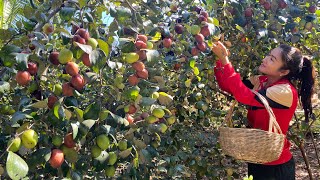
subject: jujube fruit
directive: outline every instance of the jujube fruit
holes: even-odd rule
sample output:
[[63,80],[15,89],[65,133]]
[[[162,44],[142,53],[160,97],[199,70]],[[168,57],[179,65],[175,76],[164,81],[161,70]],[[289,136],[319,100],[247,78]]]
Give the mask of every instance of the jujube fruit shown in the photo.
[[73,138],[73,134],[71,133],[69,133],[65,135],[64,139],[64,143],[66,147],[71,148],[75,147],[76,144]]
[[135,62],[139,60],[139,55],[137,53],[133,52],[129,53],[128,52],[125,56],[125,60],[127,63],[131,63],[130,64]]
[[72,61],[73,57],[73,53],[68,49],[62,49],[59,54],[58,57],[59,62],[62,64],[66,64],[68,62]]
[[205,37],[209,36],[210,34],[209,26],[203,26],[201,29],[200,33]]
[[160,108],[155,108],[154,110],[153,108],[152,115],[158,118],[162,118],[165,114],[164,110]]
[[50,165],[54,168],[59,168],[62,164],[64,161],[64,156],[63,151],[62,151],[59,149],[53,149],[51,153],[51,156],[49,160]]
[[134,86],[138,84],[139,83],[139,79],[137,75],[135,74],[133,74],[128,77],[128,81],[131,86]]
[[71,82],[72,85],[75,89],[80,90],[85,86],[85,81],[82,75],[78,74],[73,76],[72,75]]
[[74,89],[71,85],[71,83],[64,83],[62,86],[62,94],[65,96],[73,96],[73,93]]
[[90,36],[89,32],[85,29],[83,28],[79,28],[76,32],[76,33],[74,34],[79,35],[87,41],[90,37]]
[[[72,38],[73,42],[77,42],[81,44],[86,44],[86,40],[79,35],[74,35],[73,40]],[[72,43],[76,46],[78,45],[76,43]]]
[[204,40],[204,36],[201,34],[196,34],[195,37],[196,42],[203,42]]
[[32,62],[28,62],[28,67],[27,71],[32,75],[35,75],[36,74],[38,69],[37,64]]
[[17,138],[11,139],[9,140],[7,145],[10,146],[9,151],[16,152],[20,149],[22,143],[21,142],[21,138],[19,137],[15,137]]
[[52,64],[57,65],[59,65],[60,64],[58,59],[59,53],[58,51],[54,51],[52,52],[51,52],[49,56],[49,60]]
[[145,43],[147,43],[148,39],[146,35],[139,34],[137,37],[137,40],[140,40],[144,42]]
[[38,136],[36,132],[34,130],[30,129],[29,129],[25,131],[24,131],[21,137],[22,142],[23,146],[29,149],[30,149],[34,148],[37,144],[38,140]]
[[146,68],[145,67],[145,66],[143,62],[139,61],[138,61],[134,63],[133,62],[132,67],[137,71],[141,71]]
[[52,24],[48,23],[46,23],[42,28],[43,32],[46,34],[51,34],[54,30],[54,26]]
[[167,38],[163,39],[163,46],[167,48],[170,48],[172,44],[172,42],[171,38]]
[[138,77],[144,79],[148,79],[148,71],[145,69],[141,70],[143,71],[137,71],[136,73]]
[[51,94],[48,98],[48,103],[47,104],[50,110],[51,109],[52,109],[54,105],[58,100],[58,98],[56,96],[52,95]]
[[91,65],[89,54],[85,53],[83,53],[81,57],[82,61],[85,66],[90,67]]
[[16,75],[16,80],[19,85],[24,86],[28,85],[31,80],[31,76],[29,72],[27,71],[18,71],[18,73]]
[[72,76],[77,75],[79,72],[79,68],[78,64],[77,64],[74,62],[68,62],[65,67],[67,73]]
[[147,48],[147,44],[141,40],[137,40],[135,44],[135,47],[138,49],[146,49]]
[[175,24],[175,32],[178,34],[182,34],[184,30],[184,28],[181,24],[177,24],[176,26]]
[[99,147],[103,150],[105,150],[109,147],[110,143],[110,141],[107,135],[106,134],[102,134],[100,135],[96,138],[96,142]]
[[101,148],[96,145],[93,145],[91,148],[91,154],[93,158],[95,158],[99,157],[102,151]]

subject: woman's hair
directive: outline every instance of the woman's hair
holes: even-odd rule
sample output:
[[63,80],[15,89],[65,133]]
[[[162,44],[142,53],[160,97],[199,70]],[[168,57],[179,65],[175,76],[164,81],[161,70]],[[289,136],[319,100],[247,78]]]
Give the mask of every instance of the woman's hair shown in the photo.
[[290,80],[297,80],[298,82],[298,86],[300,99],[304,110],[305,117],[305,121],[308,122],[309,120],[310,115],[312,115],[312,110],[311,97],[313,93],[314,89],[315,79],[315,72],[313,67],[312,62],[308,57],[302,55],[302,52],[298,49],[297,48],[282,44],[279,47],[281,50],[282,59],[284,63],[284,65],[282,69],[289,70],[289,73],[285,76]]

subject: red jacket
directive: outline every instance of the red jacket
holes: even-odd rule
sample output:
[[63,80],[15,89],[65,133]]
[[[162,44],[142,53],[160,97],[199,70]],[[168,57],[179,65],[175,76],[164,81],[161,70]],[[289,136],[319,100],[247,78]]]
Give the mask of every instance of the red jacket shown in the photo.
[[[221,62],[217,60],[216,66],[214,69],[217,82],[221,89],[233,95],[236,100],[241,103],[248,105],[248,113],[247,117],[249,121],[249,125],[254,128],[268,130],[269,115],[263,105],[255,94],[251,92],[251,89],[246,86],[241,79],[240,74],[236,73],[234,69],[230,63],[223,66]],[[297,91],[290,81],[286,79],[282,79],[276,82],[268,87],[264,87],[264,85],[267,81],[267,76],[256,76],[250,80],[254,87],[253,89],[258,91],[262,95],[266,98],[276,117],[276,119],[282,131],[282,133],[286,135],[291,119],[292,119],[297,106],[298,100],[298,96]],[[283,164],[291,159],[292,155],[289,149],[290,147],[290,143],[286,138],[283,150],[278,160],[265,164],[268,165],[272,165]]]

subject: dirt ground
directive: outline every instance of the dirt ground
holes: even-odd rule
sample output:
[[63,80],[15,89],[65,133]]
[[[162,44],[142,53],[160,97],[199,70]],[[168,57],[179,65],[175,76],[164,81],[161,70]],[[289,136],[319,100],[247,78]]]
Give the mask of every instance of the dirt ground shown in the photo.
[[[314,135],[314,141],[317,148],[318,157],[317,157],[315,148],[314,147],[311,137],[309,137],[306,141],[305,145],[305,149],[307,157],[310,162],[310,166],[312,174],[314,180],[320,180],[320,156],[320,135],[316,135],[315,137]],[[296,179],[299,180],[306,180],[310,179],[307,171],[305,162],[301,153],[301,152],[297,146],[293,146],[292,148],[292,152],[294,157],[296,161]]]
[[[309,161],[312,174],[313,178],[313,180],[320,180],[320,164],[319,159],[320,157],[317,157],[315,148],[314,147],[311,137],[306,138],[305,148],[306,154]],[[292,143],[293,144],[291,150],[293,154],[296,164],[296,180],[310,180],[306,166],[306,165],[300,150],[297,146]],[[318,156],[320,156],[320,134],[316,135],[314,135],[314,140],[317,148]],[[238,170],[238,171],[241,175],[241,177],[246,177],[247,167],[245,163],[243,163]]]

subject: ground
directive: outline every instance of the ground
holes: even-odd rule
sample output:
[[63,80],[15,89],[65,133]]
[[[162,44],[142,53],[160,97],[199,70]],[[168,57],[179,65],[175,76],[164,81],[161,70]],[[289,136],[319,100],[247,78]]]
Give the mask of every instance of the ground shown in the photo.
[[[313,179],[318,180],[320,179],[320,164],[319,160],[320,152],[320,136],[319,134],[314,137],[314,141],[316,145],[318,154],[318,158],[316,154],[316,153],[311,137],[307,138],[305,146],[305,150],[307,155],[308,160],[310,161],[310,165],[313,177]],[[292,151],[293,154],[296,161],[296,179],[299,180],[305,180],[310,179],[306,167],[304,160],[301,154],[301,152],[297,146],[293,146]]]

